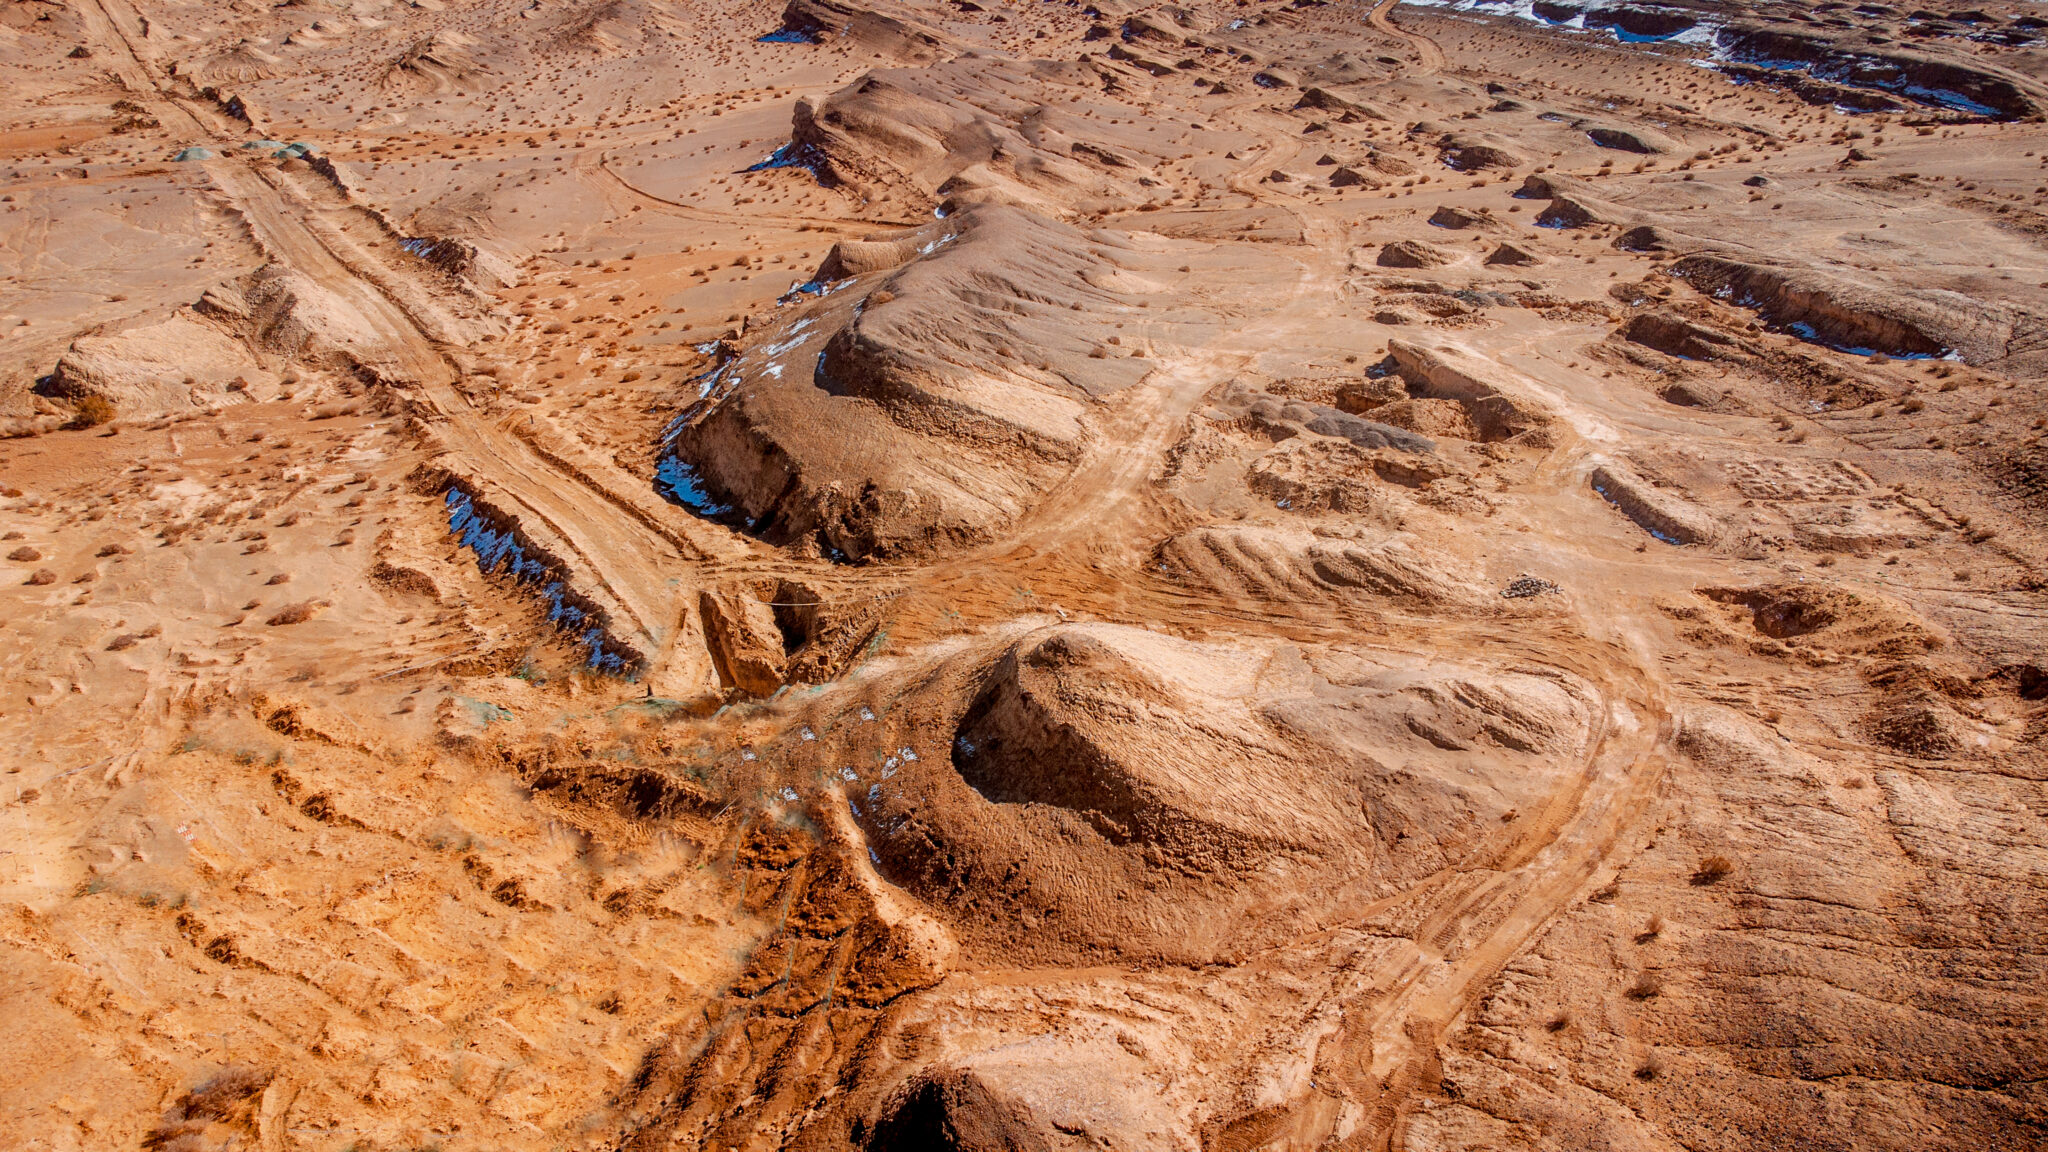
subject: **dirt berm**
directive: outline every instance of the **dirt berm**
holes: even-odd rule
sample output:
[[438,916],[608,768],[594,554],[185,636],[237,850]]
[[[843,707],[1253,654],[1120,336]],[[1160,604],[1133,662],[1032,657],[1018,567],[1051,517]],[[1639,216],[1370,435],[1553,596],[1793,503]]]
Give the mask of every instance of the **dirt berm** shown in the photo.
[[2014,327],[2010,309],[1947,290],[1870,285],[1812,269],[1751,263],[1703,252],[1681,259],[1671,271],[1703,292],[1753,310],[1769,323],[1837,348],[1909,356],[1943,356],[1952,352],[1975,364],[2003,358]]
[[1511,370],[1467,350],[1446,343],[1428,346],[1394,339],[1387,344],[1397,372],[1409,385],[1409,391],[1419,397],[1453,400],[1465,408],[1480,440],[1489,442],[1509,439],[1550,423],[1550,418],[1541,402],[1531,394],[1529,385]]
[[1159,160],[1158,137],[1129,126],[1117,128],[1042,100],[1045,89],[1086,91],[1101,82],[1093,67],[1076,62],[957,59],[925,68],[877,71],[819,100],[799,99],[792,116],[792,141],[827,181],[851,186],[869,197],[896,197],[922,214],[942,199],[959,206],[991,202],[1025,204],[1049,214],[1150,200],[1145,184]]
[[1710,515],[1689,501],[1657,488],[1623,465],[1608,463],[1596,466],[1589,481],[1596,491],[1646,531],[1667,543],[1682,545],[1708,543],[1716,536],[1716,524]]
[[779,543],[814,537],[823,549],[853,560],[901,558],[985,539],[1020,513],[1079,457],[1093,401],[1138,381],[1151,367],[1141,357],[1100,355],[1118,316],[1135,314],[1147,272],[1161,269],[1170,256],[1121,245],[1112,233],[1089,235],[1019,209],[988,205],[904,237],[850,246],[829,259],[841,272],[916,257],[797,312],[721,370],[718,386],[678,430],[671,450],[699,474],[720,503],[735,507],[761,536]]

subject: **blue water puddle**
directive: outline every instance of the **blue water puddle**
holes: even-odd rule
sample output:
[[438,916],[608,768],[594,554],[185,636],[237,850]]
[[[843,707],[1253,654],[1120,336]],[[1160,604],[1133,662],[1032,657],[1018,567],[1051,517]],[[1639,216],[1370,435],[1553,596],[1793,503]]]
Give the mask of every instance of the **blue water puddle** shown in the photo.
[[814,33],[790,29],[780,29],[755,38],[758,43],[791,43],[814,44],[819,42]]
[[1950,356],[1951,352],[1945,349],[1937,353],[1902,351],[1886,351],[1874,348],[1834,342],[1826,339],[1812,323],[1805,321],[1780,321],[1770,316],[1763,301],[1747,293],[1739,297],[1735,295],[1732,286],[1724,286],[1713,293],[1715,297],[1735,304],[1758,314],[1772,330],[1791,334],[1803,341],[1850,355],[1869,357],[1881,353],[1898,360],[1930,360]]
[[655,469],[657,488],[665,498],[687,509],[699,517],[716,521],[723,521],[734,517],[736,512],[734,506],[717,501],[695,467],[672,452],[660,457]]
[[744,172],[755,172],[787,168],[800,168],[808,171],[822,182],[826,179],[824,169],[825,157],[812,146],[792,141],[783,145],[768,157],[742,170]]
[[794,302],[797,297],[805,295],[819,297],[827,296],[846,287],[854,282],[854,278],[850,277],[834,281],[814,279],[793,285],[777,302],[782,303]]
[[585,652],[589,668],[608,675],[630,677],[638,673],[644,658],[611,640],[595,607],[570,588],[553,565],[531,554],[512,529],[494,527],[494,515],[479,507],[471,495],[459,487],[449,487],[444,498],[452,534],[475,555],[479,570],[488,575],[501,575],[538,590],[547,605],[549,622],[573,637],[573,642]]
[[[1830,341],[1821,336],[1813,325],[1804,321],[1793,321],[1777,326],[1802,340],[1847,354],[1864,357],[1878,355],[1881,350],[1875,348],[1838,343]],[[1939,357],[1936,353],[1893,351],[1883,353],[1893,359],[1906,360],[1931,360]]]
[[1759,53],[1731,52],[1729,58],[1737,62],[1778,72],[1805,74],[1824,81],[1855,87],[1870,88],[1905,97],[1921,104],[1974,115],[1995,118],[2003,116],[2000,111],[1953,90],[1933,88],[1908,82],[1896,65],[1865,57],[1853,57],[1819,64],[1773,57]]
[[1616,26],[1604,26],[1623,43],[1661,43],[1669,41],[1681,33],[1677,32],[1658,35],[1634,33]]

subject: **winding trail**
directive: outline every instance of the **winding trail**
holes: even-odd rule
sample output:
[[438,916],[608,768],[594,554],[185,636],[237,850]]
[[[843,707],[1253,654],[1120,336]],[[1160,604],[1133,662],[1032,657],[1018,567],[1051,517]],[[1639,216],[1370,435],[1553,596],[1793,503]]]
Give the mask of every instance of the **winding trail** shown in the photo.
[[1391,20],[1391,13],[1401,0],[1379,0],[1367,15],[1368,22],[1375,28],[1387,34],[1406,41],[1416,54],[1417,74],[1435,74],[1445,67],[1445,58],[1439,46],[1430,38],[1403,30]]

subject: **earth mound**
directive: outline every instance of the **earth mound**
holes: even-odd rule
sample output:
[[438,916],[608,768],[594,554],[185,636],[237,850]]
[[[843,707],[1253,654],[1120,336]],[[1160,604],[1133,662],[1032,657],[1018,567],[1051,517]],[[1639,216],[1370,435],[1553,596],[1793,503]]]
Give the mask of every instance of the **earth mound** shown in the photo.
[[[914,781],[877,791],[864,808],[885,873],[948,912],[966,946],[1041,957],[1152,956],[1196,964],[1242,953],[1283,923],[1314,916],[1319,906],[1467,859],[1542,782],[1584,753],[1595,729],[1591,692],[1572,677],[1548,671],[1340,660],[1326,668],[1293,667],[1277,652],[1248,662],[1234,646],[1194,644],[1127,627],[1072,624],[1032,633],[1000,651],[958,701],[950,763],[924,762]],[[1276,888],[1271,870],[1284,858],[1292,876],[1322,876],[1311,899],[1295,883]],[[1267,798],[1255,814],[1233,799],[1252,792]],[[1307,761],[1345,767],[1310,775],[1298,770]]]
[[775,542],[814,539],[821,548],[850,560],[897,559],[980,541],[1024,512],[1041,491],[1074,464],[1087,440],[1093,403],[1135,383],[1150,370],[1143,358],[1096,356],[1115,316],[1135,312],[1147,274],[1166,264],[1161,256],[1005,206],[970,210],[904,238],[876,242],[890,253],[878,261],[847,248],[831,259],[836,272],[885,264],[913,249],[917,257],[828,297],[721,369],[714,391],[678,424],[669,450],[754,532]]

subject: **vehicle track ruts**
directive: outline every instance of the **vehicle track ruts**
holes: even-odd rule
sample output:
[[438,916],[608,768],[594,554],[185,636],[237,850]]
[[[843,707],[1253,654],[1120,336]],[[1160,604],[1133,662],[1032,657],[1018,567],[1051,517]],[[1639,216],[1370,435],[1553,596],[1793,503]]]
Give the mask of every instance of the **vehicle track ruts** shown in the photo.
[[[567,544],[598,602],[613,606],[634,631],[629,641],[647,650],[649,668],[669,691],[682,694],[716,685],[707,653],[699,643],[677,644],[684,606],[671,580],[680,573],[682,557],[672,542],[607,499],[574,499],[568,494],[585,488],[582,477],[550,465],[517,437],[484,419],[453,386],[460,373],[445,352],[446,342],[374,281],[403,274],[383,266],[366,276],[372,258],[331,230],[316,228],[309,219],[316,211],[232,156],[204,162],[205,171],[255,231],[259,245],[276,260],[340,295],[376,327],[394,361],[372,367],[387,383],[411,395],[417,410],[460,464],[454,471],[472,470]],[[150,103],[161,120],[225,151],[230,146],[188,103],[165,91],[129,29],[137,20],[119,0],[89,0],[78,7],[88,34],[105,52],[121,82]]]
[[1392,21],[1391,13],[1401,0],[1379,0],[1368,14],[1368,21],[1376,28],[1392,36],[1406,41],[1416,53],[1416,74],[1431,74],[1441,71],[1445,65],[1445,57],[1436,43],[1428,37],[1404,30]]

